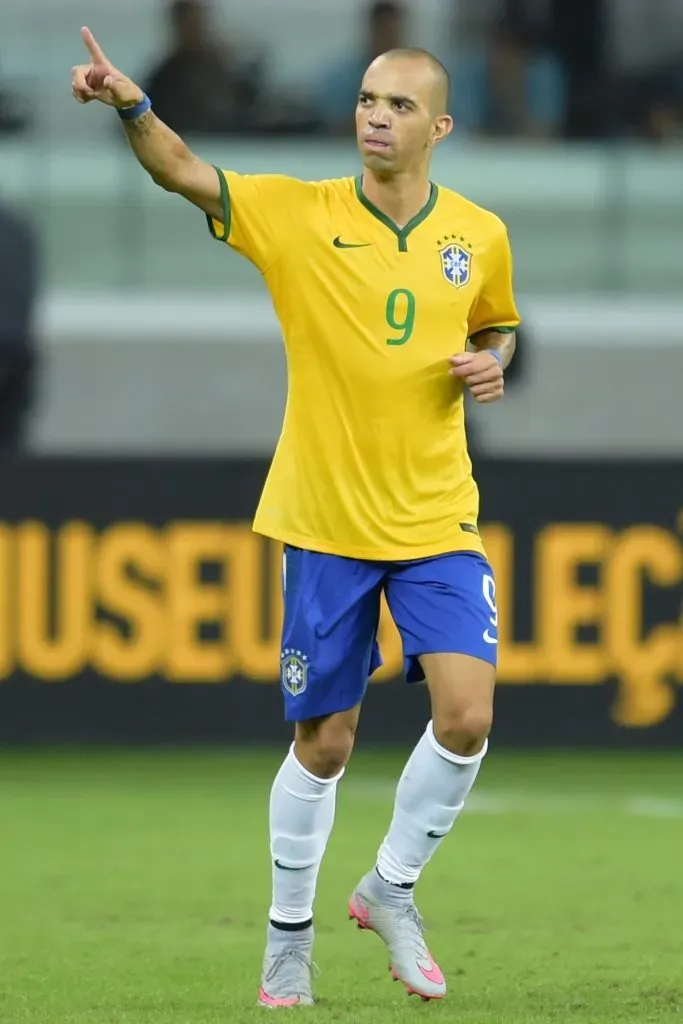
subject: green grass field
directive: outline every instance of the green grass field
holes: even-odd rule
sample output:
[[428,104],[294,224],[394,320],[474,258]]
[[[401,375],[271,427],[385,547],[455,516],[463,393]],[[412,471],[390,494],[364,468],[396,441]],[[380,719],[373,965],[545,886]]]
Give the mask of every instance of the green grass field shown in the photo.
[[[417,898],[430,930],[430,942],[451,986],[446,1001],[424,1005],[390,982],[383,948],[376,936],[359,932],[346,920],[346,899],[359,876],[370,865],[388,822],[394,785],[406,753],[358,754],[340,790],[337,826],[321,876],[317,916],[318,1006],[298,1011],[311,1023],[450,1020],[462,1024],[609,1024],[613,1022],[675,1022],[683,1018],[683,756],[511,755],[491,751],[469,809],[426,871]],[[270,882],[267,843],[267,796],[282,752],[41,752],[0,750],[0,1022],[7,1024],[205,1024],[260,1021],[270,1012],[255,1007]]]

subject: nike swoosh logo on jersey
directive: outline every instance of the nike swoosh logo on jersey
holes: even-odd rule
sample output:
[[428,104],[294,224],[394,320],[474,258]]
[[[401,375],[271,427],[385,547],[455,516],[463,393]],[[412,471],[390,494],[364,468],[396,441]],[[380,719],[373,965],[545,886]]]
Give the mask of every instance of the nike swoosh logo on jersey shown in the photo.
[[279,860],[275,859],[274,863],[277,868],[288,871],[300,871],[306,869],[303,867],[297,867],[289,866],[282,864]]
[[448,833],[438,833],[434,831],[428,831],[427,836],[434,839],[441,839],[445,837]]
[[498,639],[491,636],[488,629],[484,632],[483,637],[484,641],[489,644],[498,644]]
[[349,249],[356,248],[369,247],[372,243],[346,243],[342,241],[340,236],[337,236],[333,241],[334,247],[340,249]]

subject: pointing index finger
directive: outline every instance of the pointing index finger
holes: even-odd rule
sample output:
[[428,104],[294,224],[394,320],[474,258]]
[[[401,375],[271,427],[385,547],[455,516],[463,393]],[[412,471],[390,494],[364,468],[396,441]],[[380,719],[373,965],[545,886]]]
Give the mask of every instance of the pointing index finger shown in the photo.
[[82,39],[92,58],[95,63],[107,63],[107,60],[101,48],[95,39],[91,31],[86,26],[81,29]]

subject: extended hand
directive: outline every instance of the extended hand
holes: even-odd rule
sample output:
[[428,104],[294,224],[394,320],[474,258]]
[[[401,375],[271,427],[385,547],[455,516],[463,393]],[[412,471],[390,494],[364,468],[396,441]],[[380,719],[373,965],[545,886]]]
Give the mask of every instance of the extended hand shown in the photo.
[[133,106],[143,99],[143,92],[134,82],[119,72],[107,58],[88,28],[82,28],[81,35],[91,58],[90,63],[76,66],[72,70],[72,94],[79,103],[86,103],[96,100],[110,106],[121,108]]
[[495,356],[485,350],[480,352],[466,352],[450,358],[451,367],[450,374],[463,380],[478,403],[491,403],[503,397],[504,391],[504,377],[502,368]]

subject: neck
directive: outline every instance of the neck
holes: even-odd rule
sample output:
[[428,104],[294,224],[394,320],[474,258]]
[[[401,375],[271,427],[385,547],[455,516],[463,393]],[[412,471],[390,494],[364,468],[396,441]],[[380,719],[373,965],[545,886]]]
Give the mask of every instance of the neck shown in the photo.
[[404,227],[427,205],[431,192],[431,184],[424,171],[406,173],[384,177],[372,170],[365,168],[362,181],[363,192],[368,200],[400,228]]

